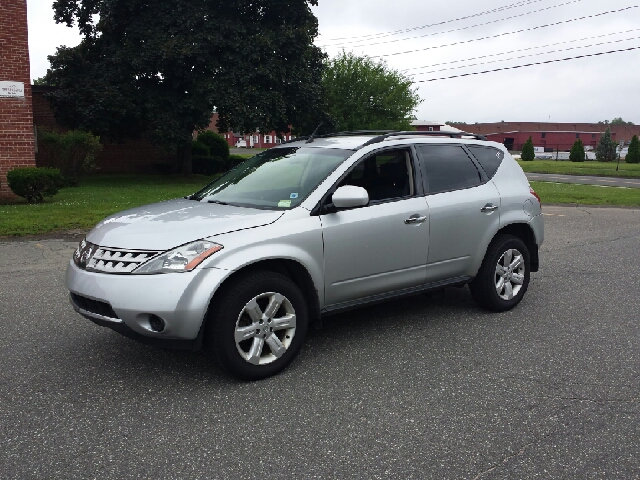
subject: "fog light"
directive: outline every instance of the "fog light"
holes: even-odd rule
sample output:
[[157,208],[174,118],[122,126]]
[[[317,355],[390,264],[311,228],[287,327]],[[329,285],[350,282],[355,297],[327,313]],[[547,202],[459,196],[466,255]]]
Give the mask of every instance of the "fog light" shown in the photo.
[[156,315],[152,314],[149,319],[150,328],[154,331],[157,332],[162,332],[165,328],[165,324],[164,320]]

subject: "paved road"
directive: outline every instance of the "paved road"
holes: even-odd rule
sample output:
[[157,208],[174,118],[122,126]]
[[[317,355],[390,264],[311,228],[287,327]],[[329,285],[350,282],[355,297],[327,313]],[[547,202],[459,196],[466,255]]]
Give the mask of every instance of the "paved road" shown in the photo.
[[449,478],[484,479],[507,478],[639,478],[640,466],[640,210],[593,208],[547,207],[547,241],[541,251],[542,271],[533,275],[529,291],[519,308],[503,314],[487,314],[475,308],[467,289],[448,289],[443,298],[419,296],[337,316],[326,321],[323,331],[312,331],[298,360],[281,375],[258,383],[240,383],[219,373],[204,355],[160,350],[140,345],[76,316],[67,303],[62,274],[75,244],[56,240],[0,244],[0,478],[270,478]]
[[618,178],[589,176],[567,175],[555,174],[526,173],[527,178],[531,181],[541,181],[567,183],[587,184],[596,185],[611,186],[633,188],[640,188],[640,178]]

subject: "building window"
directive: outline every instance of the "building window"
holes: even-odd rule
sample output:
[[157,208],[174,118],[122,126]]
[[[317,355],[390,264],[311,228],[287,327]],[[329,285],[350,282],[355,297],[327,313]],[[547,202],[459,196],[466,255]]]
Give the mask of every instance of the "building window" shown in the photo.
[[543,139],[546,138],[546,132],[544,132],[543,131],[542,136]]
[[434,131],[434,128],[433,127],[429,127],[429,131]]
[[593,139],[597,138],[596,137],[596,134],[592,134],[591,137]]
[[259,136],[253,136],[253,141],[255,144],[259,143]]
[[264,139],[265,144],[270,144],[271,142],[271,137],[270,135],[266,135],[265,134]]
[[576,139],[579,139],[580,138],[580,134],[578,133],[576,133]]

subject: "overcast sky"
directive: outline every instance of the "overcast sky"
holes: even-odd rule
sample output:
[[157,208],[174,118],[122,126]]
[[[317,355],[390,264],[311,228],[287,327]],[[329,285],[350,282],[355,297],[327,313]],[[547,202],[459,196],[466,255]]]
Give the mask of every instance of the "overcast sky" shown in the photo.
[[[640,47],[640,8],[634,7],[636,0],[502,0],[440,2],[416,0],[319,0],[319,6],[311,8],[319,20],[320,36],[316,41],[331,57],[342,50],[383,58],[391,68],[404,71],[417,81],[629,48]],[[640,125],[640,48],[630,51],[464,77],[416,83],[423,102],[415,113],[420,120],[479,122],[512,121],[592,122],[619,117]],[[32,79],[45,75],[48,64],[47,57],[60,45],[75,46],[80,40],[77,31],[54,23],[50,0],[28,0],[29,36]],[[586,16],[593,17],[541,28],[534,28]],[[623,10],[618,12],[595,16],[609,11]]]

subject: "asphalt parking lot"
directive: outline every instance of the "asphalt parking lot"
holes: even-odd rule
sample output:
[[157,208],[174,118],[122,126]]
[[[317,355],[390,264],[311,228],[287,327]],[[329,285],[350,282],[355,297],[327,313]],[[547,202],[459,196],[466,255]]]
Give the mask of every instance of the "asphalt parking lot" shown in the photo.
[[284,373],[259,383],[240,383],[214,369],[206,355],[155,349],[135,343],[76,315],[68,303],[62,275],[76,243],[57,240],[0,242],[0,478],[451,478],[639,478],[640,467],[640,210],[596,208],[546,207],[546,241],[541,252],[541,272],[533,274],[528,293],[516,309],[499,315],[477,310],[467,289],[448,289],[443,296],[418,296],[328,318],[322,330],[312,331],[300,356]]

